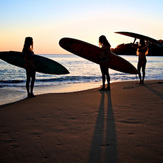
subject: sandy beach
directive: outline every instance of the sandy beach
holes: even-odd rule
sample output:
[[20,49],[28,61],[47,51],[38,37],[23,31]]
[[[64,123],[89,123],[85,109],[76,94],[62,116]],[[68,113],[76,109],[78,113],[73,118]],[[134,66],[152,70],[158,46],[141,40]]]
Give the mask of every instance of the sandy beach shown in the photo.
[[99,88],[70,93],[54,93],[39,95],[34,98],[26,99],[10,104],[0,106],[0,163],[28,163],[84,163],[101,163],[123,162],[127,163],[146,162],[150,163],[163,162],[163,80],[158,80],[156,81],[145,81],[144,85],[136,84],[136,81],[111,83],[111,92],[105,91],[98,91]]

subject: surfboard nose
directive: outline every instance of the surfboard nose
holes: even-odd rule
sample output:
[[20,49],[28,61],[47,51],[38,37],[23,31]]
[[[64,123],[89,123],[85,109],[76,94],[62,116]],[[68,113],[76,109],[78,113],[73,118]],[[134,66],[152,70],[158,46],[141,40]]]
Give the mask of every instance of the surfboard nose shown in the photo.
[[73,51],[72,48],[72,46],[74,43],[73,39],[69,38],[65,38],[67,37],[60,39],[59,44],[62,48],[71,52]]
[[132,70],[133,73],[128,72],[131,74],[138,74],[138,71],[133,65]]
[[64,68],[63,72],[59,73],[62,74],[70,74],[70,73],[64,66]]
[[61,38],[63,39],[60,39],[59,44],[62,48],[63,46],[64,45],[66,44],[66,39],[65,38]]

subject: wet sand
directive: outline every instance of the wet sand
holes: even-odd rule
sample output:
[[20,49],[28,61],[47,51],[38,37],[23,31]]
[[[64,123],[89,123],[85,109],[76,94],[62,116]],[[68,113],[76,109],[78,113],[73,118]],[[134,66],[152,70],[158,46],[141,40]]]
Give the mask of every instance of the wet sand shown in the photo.
[[[61,85],[47,86],[38,86],[34,87],[34,93],[36,96],[38,95],[50,93],[67,93],[81,91],[83,90],[96,88],[102,83],[100,82],[93,82],[91,83],[79,83],[65,84]],[[27,96],[26,87],[5,87],[0,89],[0,105],[2,105],[12,103],[18,101],[19,101],[26,98]]]
[[129,82],[111,83],[111,92],[105,91],[98,91],[99,88],[71,93],[55,93],[40,95],[34,98],[21,100],[21,101],[6,105],[0,105],[0,162],[28,162],[32,163],[37,162],[57,162],[62,163],[77,162],[85,163],[108,162],[125,162],[129,163],[134,162],[163,162],[163,88],[163,81],[145,81],[144,85],[137,84],[133,81]]

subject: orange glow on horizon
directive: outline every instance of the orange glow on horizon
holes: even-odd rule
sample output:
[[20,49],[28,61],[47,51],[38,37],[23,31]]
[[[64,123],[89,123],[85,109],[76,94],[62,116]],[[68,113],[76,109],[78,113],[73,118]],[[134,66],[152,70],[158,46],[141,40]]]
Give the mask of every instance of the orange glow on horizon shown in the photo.
[[[34,43],[34,49],[33,49],[35,54],[69,54],[71,53],[65,50],[61,47],[59,45],[59,40],[64,37],[60,35],[59,35],[55,37],[52,35],[50,38],[48,33],[47,33],[40,36],[38,35],[29,35],[32,36],[33,37]],[[24,43],[24,40],[27,35],[25,35],[25,37],[21,35],[20,36],[15,34],[16,35],[6,35],[6,37],[3,36],[1,40],[0,38],[0,51],[22,51]],[[113,33],[115,32],[111,32],[106,34],[105,35],[111,45],[111,48],[115,48],[119,45],[125,43],[132,43],[134,40],[134,38],[124,36],[117,34]],[[86,36],[86,34],[83,35],[85,36],[79,36],[81,35],[76,36],[72,35],[72,38],[75,38],[89,43],[99,47],[98,39],[100,35],[101,34],[95,33],[94,34]],[[66,34],[62,33],[64,34],[66,38]],[[70,36],[67,37],[71,37],[71,34]]]

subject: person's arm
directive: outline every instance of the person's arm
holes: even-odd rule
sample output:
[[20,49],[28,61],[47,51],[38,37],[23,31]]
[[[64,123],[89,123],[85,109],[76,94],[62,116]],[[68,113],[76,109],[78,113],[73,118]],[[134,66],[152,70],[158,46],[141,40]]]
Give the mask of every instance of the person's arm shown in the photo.
[[110,57],[111,53],[110,47],[108,46],[107,45],[106,52],[108,57]]
[[145,55],[148,55],[149,53],[149,48],[147,46],[146,49]]
[[139,48],[137,48],[136,55],[139,56]]
[[24,59],[25,65],[29,65],[30,63],[29,58],[27,53],[25,51],[24,55]]
[[30,52],[32,54],[29,54],[29,52],[26,52],[27,53],[24,53],[25,68],[26,67],[30,66],[34,68],[35,68],[34,60],[33,57],[34,53],[32,52]]
[[30,52],[30,65],[35,69],[34,57],[34,53],[32,52]]
[[132,46],[135,50],[136,49],[138,48],[138,44],[135,44],[136,40],[136,39],[135,37],[133,44],[132,42]]

